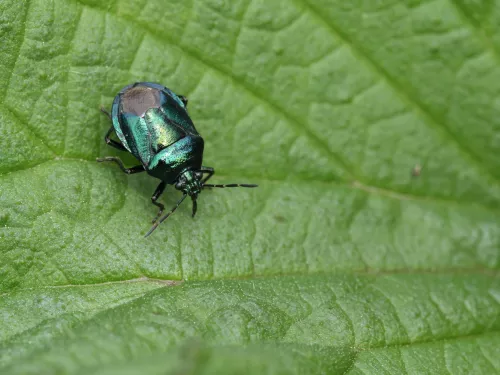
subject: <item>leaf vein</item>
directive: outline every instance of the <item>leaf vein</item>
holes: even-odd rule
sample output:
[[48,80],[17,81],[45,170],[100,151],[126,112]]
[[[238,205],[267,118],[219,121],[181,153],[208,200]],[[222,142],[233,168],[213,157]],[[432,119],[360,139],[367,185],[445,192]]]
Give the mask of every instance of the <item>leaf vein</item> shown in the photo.
[[[285,120],[296,133],[306,135],[315,146],[329,157],[331,163],[340,167],[346,175],[352,179],[350,172],[352,169],[338,154],[332,151],[322,139],[314,134],[305,125],[294,118],[269,97],[258,90],[247,82],[228,71],[205,59],[196,51],[188,46],[181,46],[178,41],[166,33],[161,33],[161,39],[157,32],[146,25],[143,25],[134,20],[122,15],[113,14],[114,17],[125,20],[130,24],[140,29],[144,29],[148,33],[155,39],[160,39],[168,42],[172,45],[177,47],[185,56],[195,61],[216,73],[228,79],[237,87],[239,87],[244,91]],[[107,10],[81,3],[81,0],[67,0],[70,1],[75,1],[86,7],[110,14]]]
[[405,91],[399,82],[391,76],[383,66],[378,63],[351,38],[330,20],[329,20],[307,0],[293,0],[304,5],[317,20],[331,31],[332,35],[339,39],[342,43],[349,47],[355,56],[369,68],[379,77],[406,103],[413,109],[415,113],[421,117],[427,125],[444,134],[457,148],[457,150],[477,168],[490,177],[492,182],[500,186],[500,180],[492,171],[484,166],[480,156],[463,142],[459,138],[449,127],[447,124],[439,120],[427,106],[410,93]]
[[460,19],[472,30],[474,34],[481,42],[485,48],[485,50],[489,51],[496,61],[500,64],[500,52],[492,41],[490,36],[483,30],[481,28],[479,23],[470,16],[465,6],[456,0],[449,0],[450,5],[454,8]]
[[23,16],[22,25],[23,25],[22,30],[22,34],[20,37],[20,43],[18,43],[19,46],[16,52],[16,58],[13,65],[12,66],[9,77],[5,86],[5,90],[1,91],[7,93],[9,86],[10,88],[10,83],[12,79],[13,74],[21,53],[22,47],[24,44],[24,42],[26,34],[26,24],[28,16],[29,11],[31,6],[31,0],[26,0],[26,4],[25,7],[26,9]]

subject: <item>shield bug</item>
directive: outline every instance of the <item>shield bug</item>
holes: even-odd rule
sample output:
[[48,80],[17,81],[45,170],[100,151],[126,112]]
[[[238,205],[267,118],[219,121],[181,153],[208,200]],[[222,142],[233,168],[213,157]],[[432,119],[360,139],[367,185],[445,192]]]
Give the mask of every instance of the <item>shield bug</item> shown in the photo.
[[[160,209],[153,221],[153,225],[144,237],[149,236],[158,226],[171,215],[188,195],[192,200],[192,216],[195,216],[197,209],[197,197],[204,188],[246,187],[251,188],[258,186],[254,184],[235,184],[215,185],[206,183],[214,175],[214,168],[202,166],[204,140],[197,131],[187,112],[187,100],[184,96],[176,94],[162,85],[148,82],[139,82],[124,87],[114,99],[111,114],[100,108],[110,118],[112,125],[105,135],[105,142],[112,147],[131,153],[141,164],[127,169],[118,157],[97,158],[98,162],[110,161],[116,163],[124,173],[131,174],[145,172],[161,181],[151,197],[152,203]],[[169,183],[183,194],[174,207],[161,218],[165,206],[157,201]],[[114,130],[119,141],[109,138]]]

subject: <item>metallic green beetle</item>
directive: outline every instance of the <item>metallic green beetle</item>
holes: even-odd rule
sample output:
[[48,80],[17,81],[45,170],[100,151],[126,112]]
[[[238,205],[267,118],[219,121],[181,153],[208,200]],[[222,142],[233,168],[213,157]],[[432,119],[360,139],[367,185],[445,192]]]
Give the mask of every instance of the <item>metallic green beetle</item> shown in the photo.
[[[128,151],[138,159],[141,164],[127,169],[118,157],[97,158],[98,162],[111,161],[117,163],[121,170],[128,174],[132,174],[146,171],[150,175],[162,180],[151,197],[151,202],[159,208],[159,212],[153,220],[153,225],[145,236],[149,236],[156,228],[174,212],[187,196],[191,197],[193,203],[192,216],[196,215],[198,194],[206,187],[245,187],[252,188],[258,186],[253,184],[235,184],[215,185],[205,183],[214,173],[214,168],[202,166],[204,143],[203,139],[196,130],[187,112],[187,99],[183,96],[177,95],[167,88],[161,85],[149,82],[139,82],[124,87],[114,99],[111,115],[106,110],[101,109],[112,120],[112,125],[105,136],[105,142],[109,145],[123,151]],[[160,218],[165,206],[157,201],[168,184],[174,185],[176,189],[182,191],[183,195],[172,209],[164,216]],[[109,137],[114,130],[121,142],[113,140]]]

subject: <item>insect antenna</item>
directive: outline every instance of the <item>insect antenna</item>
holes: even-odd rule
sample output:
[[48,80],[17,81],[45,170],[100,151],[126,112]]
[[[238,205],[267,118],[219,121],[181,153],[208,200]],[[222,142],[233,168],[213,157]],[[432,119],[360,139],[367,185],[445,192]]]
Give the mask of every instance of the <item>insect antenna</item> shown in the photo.
[[144,237],[148,237],[158,226],[172,214],[175,212],[175,211],[183,201],[186,198],[187,194],[184,194],[179,200],[176,204],[169,212],[156,222],[155,223]]
[[203,184],[203,187],[216,188],[226,188],[239,187],[254,188],[259,186],[255,184],[254,184]]

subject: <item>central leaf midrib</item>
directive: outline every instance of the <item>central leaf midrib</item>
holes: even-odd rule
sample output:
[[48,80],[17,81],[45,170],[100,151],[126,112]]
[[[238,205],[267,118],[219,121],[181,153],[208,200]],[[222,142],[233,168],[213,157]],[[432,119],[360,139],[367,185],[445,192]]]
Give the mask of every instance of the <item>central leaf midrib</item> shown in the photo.
[[32,291],[52,289],[77,288],[82,287],[86,288],[99,287],[107,285],[112,285],[134,283],[140,283],[163,284],[163,287],[176,287],[194,284],[230,281],[258,281],[285,278],[301,278],[316,279],[320,277],[337,276],[360,276],[383,277],[399,275],[432,276],[478,275],[496,278],[500,277],[500,269],[496,269],[474,267],[472,268],[465,268],[419,269],[377,270],[360,270],[344,271],[338,270],[329,272],[303,273],[288,273],[261,275],[219,278],[182,280],[184,279],[173,279],[151,278],[147,276],[142,276],[131,279],[119,280],[104,282],[84,284],[75,284],[45,285],[37,287],[17,288],[12,289],[7,292],[0,294],[0,298],[13,294]]

